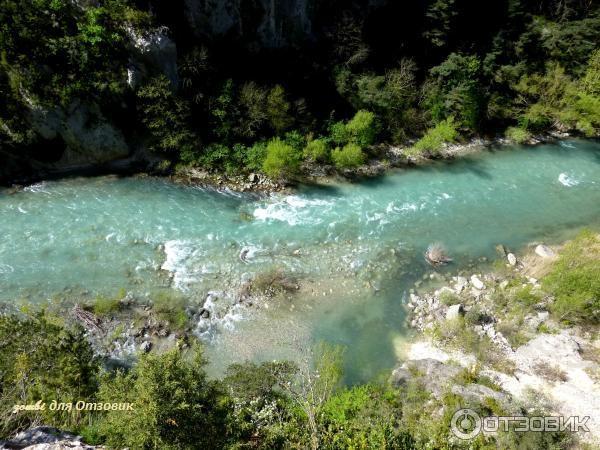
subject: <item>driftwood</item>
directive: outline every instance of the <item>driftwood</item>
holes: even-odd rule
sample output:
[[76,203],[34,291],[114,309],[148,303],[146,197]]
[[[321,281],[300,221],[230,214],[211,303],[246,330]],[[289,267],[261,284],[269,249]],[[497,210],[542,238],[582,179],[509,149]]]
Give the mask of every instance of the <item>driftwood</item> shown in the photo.
[[432,243],[428,248],[424,255],[427,262],[433,266],[437,266],[446,264],[452,261],[452,260],[448,255],[444,246],[440,243]]
[[101,333],[104,333],[102,326],[101,320],[96,316],[92,313],[83,309],[79,304],[76,304],[72,311],[75,318],[88,330],[94,330]]

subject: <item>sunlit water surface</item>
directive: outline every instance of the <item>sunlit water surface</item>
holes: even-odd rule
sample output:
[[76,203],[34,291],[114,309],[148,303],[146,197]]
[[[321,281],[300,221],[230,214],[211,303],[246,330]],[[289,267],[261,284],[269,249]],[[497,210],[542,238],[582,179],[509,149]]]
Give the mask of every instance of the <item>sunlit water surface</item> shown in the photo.
[[[215,313],[197,326],[196,333],[205,340],[215,374],[232,362],[247,359],[299,358],[315,341],[323,340],[346,345],[347,382],[366,380],[394,366],[406,332],[402,302],[413,283],[433,270],[422,259],[429,242],[442,241],[455,261],[447,270],[457,270],[483,258],[494,258],[496,244],[517,248],[533,241],[551,242],[570,237],[582,226],[596,227],[600,219],[600,144],[587,141],[566,141],[558,144],[481,153],[455,162],[402,171],[362,183],[300,189],[296,195],[263,198],[175,185],[161,179],[101,177],[72,179],[40,183],[15,194],[0,190],[0,301],[12,302],[114,295],[123,288],[139,296],[153,295],[157,291],[182,293],[190,303],[204,304]],[[290,299],[280,298],[261,308],[237,306],[237,292],[255,274],[277,267],[296,277],[302,289]]]

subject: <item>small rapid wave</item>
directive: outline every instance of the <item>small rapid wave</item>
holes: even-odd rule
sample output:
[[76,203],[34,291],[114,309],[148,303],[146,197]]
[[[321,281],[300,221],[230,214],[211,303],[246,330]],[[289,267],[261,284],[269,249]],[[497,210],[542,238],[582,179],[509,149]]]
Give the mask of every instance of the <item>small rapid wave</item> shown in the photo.
[[558,178],[558,181],[563,185],[567,187],[571,187],[576,186],[581,183],[580,182],[580,181],[575,179],[564,173],[561,173]]
[[280,200],[255,209],[252,215],[258,220],[265,221],[274,220],[287,223],[292,226],[298,225],[319,224],[323,222],[322,214],[332,209],[336,204],[332,201],[317,199],[309,199],[294,195],[287,196]]

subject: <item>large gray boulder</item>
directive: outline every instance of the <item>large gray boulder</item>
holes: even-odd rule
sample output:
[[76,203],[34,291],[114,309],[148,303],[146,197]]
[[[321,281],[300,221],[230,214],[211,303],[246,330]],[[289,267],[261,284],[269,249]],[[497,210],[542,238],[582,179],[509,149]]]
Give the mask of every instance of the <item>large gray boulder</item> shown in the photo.
[[432,393],[435,397],[439,397],[450,388],[453,378],[461,372],[462,368],[458,365],[446,364],[434,359],[426,358],[427,359],[412,360],[407,362],[392,372],[391,381],[395,387],[401,387],[405,386],[412,381],[417,381],[421,383],[426,390]]
[[102,163],[126,157],[129,153],[129,149],[122,132],[111,124],[94,104],[87,104],[75,99],[67,108],[56,107],[48,108],[31,102],[27,103],[29,107],[30,122],[33,130],[46,140],[51,140],[60,137],[64,141],[65,149],[62,155],[55,165],[60,168]]

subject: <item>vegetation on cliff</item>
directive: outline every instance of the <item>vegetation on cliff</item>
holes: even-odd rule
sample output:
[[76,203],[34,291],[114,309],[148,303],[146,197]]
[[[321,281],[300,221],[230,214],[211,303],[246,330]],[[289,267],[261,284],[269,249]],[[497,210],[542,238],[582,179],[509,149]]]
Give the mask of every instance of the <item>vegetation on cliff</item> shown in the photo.
[[[530,135],[554,129],[575,131],[594,137],[600,128],[600,50],[600,11],[594,2],[549,0],[542,2],[501,0],[485,5],[464,0],[421,1],[409,6],[387,1],[313,2],[307,18],[310,28],[286,28],[285,11],[274,13],[284,35],[280,40],[258,38],[264,5],[239,12],[240,29],[228,34],[198,29],[193,5],[178,5],[168,10],[152,0],[143,7],[128,0],[102,0],[90,3],[65,0],[5,0],[0,6],[0,97],[6,106],[0,113],[0,147],[3,155],[27,161],[59,161],[63,142],[44,140],[44,126],[32,127],[32,110],[67,109],[74,100],[99,106],[99,121],[109,116],[111,124],[122,130],[132,148],[143,145],[169,161],[232,173],[262,170],[274,177],[295,177],[304,164],[332,164],[341,169],[356,167],[378,152],[369,146],[377,140],[398,144],[418,140],[408,153],[435,156],[444,143],[473,136],[503,133],[516,142],[525,142]],[[209,21],[224,12],[205,11]],[[281,140],[294,150],[272,143]],[[178,49],[166,45],[172,38]],[[391,29],[403,31],[389,35]]]

